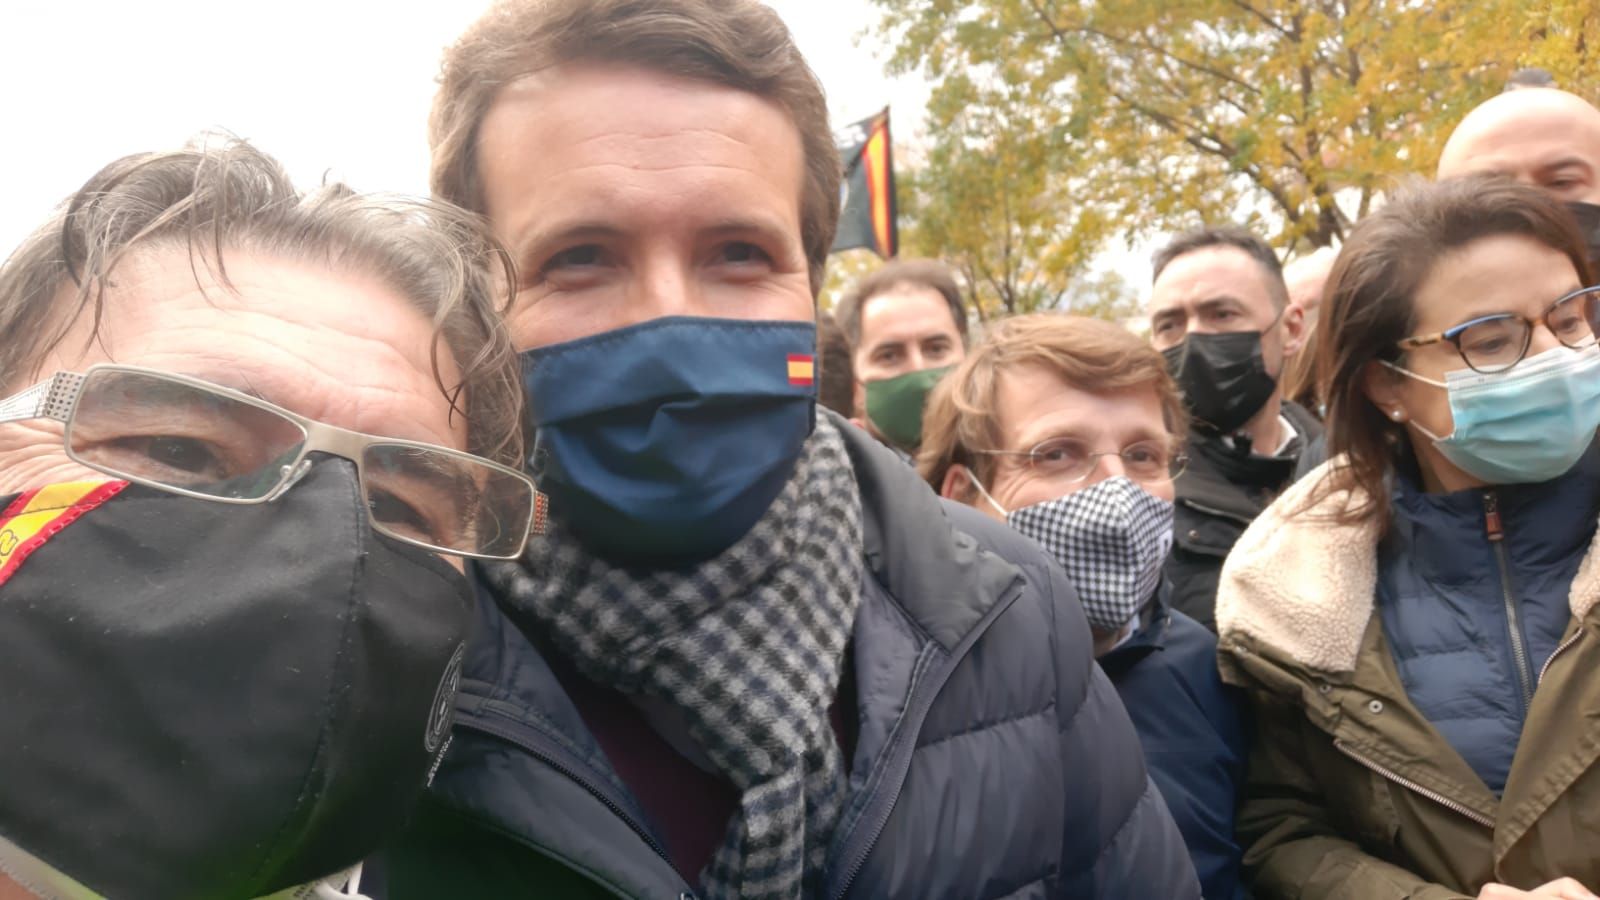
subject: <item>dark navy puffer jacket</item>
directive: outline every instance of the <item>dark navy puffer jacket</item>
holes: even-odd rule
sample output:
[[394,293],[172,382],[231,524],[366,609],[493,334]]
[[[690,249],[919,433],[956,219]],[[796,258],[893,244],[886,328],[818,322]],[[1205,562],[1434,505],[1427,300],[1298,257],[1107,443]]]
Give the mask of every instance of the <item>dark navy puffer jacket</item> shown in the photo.
[[[987,900],[1035,898],[1197,898],[1200,890],[1182,839],[1148,773],[1129,717],[1093,658],[1088,623],[1063,573],[1033,542],[971,510],[943,503],[905,465],[861,432],[840,422],[862,492],[866,576],[851,648],[860,724],[847,804],[824,870],[825,897]],[[532,644],[487,601],[481,630],[470,649],[451,748],[414,823],[388,856],[389,899],[637,896],[675,900],[694,894],[658,849],[661,843],[633,798],[620,788],[594,738]]]
[[1147,765],[1185,839],[1207,900],[1241,900],[1247,896],[1242,876],[1242,850],[1235,838],[1235,817],[1244,782],[1249,743],[1244,699],[1238,689],[1222,684],[1217,665],[1217,637],[1196,621],[1168,607],[1165,601],[1170,586],[1164,584],[1142,616],[1140,629],[1123,643],[1101,656],[1099,662],[1126,705],[1146,756]]
[[1378,605],[1384,630],[1409,698],[1496,795],[1502,794],[1538,676],[1570,622],[1569,588],[1596,531],[1593,510],[1600,505],[1600,458],[1593,449],[1573,470],[1553,481],[1433,495],[1423,493],[1409,475],[1394,479],[1392,529],[1379,550]]

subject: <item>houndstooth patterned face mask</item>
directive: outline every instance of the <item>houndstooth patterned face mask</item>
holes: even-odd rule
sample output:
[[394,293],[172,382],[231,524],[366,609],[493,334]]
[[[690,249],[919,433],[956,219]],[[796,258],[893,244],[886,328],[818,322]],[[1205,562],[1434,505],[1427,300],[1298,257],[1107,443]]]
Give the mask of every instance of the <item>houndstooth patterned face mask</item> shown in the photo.
[[[1163,564],[1173,545],[1174,504],[1150,494],[1128,478],[1119,475],[1065,496],[1005,513],[1010,526],[1040,543],[1061,563],[1080,598],[1090,624],[1101,631],[1115,632],[1127,624],[1156,590]],[[994,502],[979,484],[984,497]]]

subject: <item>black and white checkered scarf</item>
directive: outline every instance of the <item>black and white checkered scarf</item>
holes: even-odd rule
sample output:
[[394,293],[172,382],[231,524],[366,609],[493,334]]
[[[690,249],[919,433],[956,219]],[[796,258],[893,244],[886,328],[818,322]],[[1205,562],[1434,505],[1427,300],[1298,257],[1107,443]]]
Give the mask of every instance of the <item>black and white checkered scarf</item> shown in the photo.
[[751,531],[719,556],[684,572],[623,568],[590,556],[556,520],[545,537],[531,543],[523,563],[492,566],[488,575],[509,614],[551,639],[585,676],[626,694],[660,698],[683,710],[692,736],[714,765],[742,792],[741,809],[701,878],[707,897],[786,900],[814,894],[847,791],[845,767],[828,718],[859,599],[863,563],[860,496],[844,443],[834,426],[820,418],[789,483]]

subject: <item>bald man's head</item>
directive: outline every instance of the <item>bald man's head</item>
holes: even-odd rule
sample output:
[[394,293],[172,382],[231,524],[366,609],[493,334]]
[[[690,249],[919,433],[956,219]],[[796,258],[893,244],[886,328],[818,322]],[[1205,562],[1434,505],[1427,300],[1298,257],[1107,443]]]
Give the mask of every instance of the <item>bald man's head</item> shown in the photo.
[[1529,88],[1501,94],[1473,109],[1455,129],[1442,152],[1436,176],[1444,178],[1473,173],[1494,172],[1508,175],[1520,182],[1542,188],[1561,200],[1600,204],[1600,110],[1576,95],[1552,88]]
[[1289,294],[1290,304],[1304,310],[1307,321],[1314,322],[1320,305],[1325,282],[1338,255],[1338,251],[1330,247],[1323,247],[1308,256],[1300,258],[1284,266],[1283,275]]

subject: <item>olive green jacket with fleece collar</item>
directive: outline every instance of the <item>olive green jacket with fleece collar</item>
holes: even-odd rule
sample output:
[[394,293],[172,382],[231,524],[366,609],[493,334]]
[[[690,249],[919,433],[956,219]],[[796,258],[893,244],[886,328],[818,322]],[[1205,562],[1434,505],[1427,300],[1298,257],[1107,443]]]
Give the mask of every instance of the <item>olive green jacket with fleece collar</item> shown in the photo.
[[1408,698],[1374,607],[1379,524],[1340,525],[1328,513],[1360,498],[1338,491],[1301,513],[1327,463],[1285,492],[1241,537],[1224,567],[1218,594],[1219,660],[1224,680],[1248,689],[1255,707],[1257,731],[1238,828],[1258,897],[1315,900],[1437,900],[1475,896],[1484,883],[1497,880],[1526,890],[1565,875],[1600,890],[1600,601],[1600,550],[1591,545],[1570,588],[1572,621],[1540,676],[1503,796],[1498,799]]

